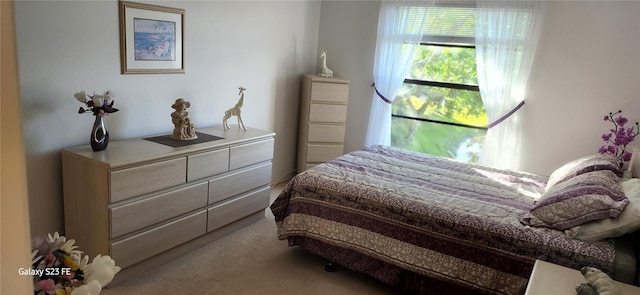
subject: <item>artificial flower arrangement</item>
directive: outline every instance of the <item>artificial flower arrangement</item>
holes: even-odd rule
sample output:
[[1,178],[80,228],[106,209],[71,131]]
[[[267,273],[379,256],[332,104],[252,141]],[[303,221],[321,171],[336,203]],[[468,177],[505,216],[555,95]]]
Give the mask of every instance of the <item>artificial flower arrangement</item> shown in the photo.
[[640,132],[639,122],[635,122],[635,126],[625,127],[625,125],[629,120],[621,115],[622,111],[620,110],[615,113],[610,113],[604,117],[604,121],[609,121],[615,126],[609,130],[611,132],[602,134],[602,138],[605,144],[600,147],[599,152],[601,154],[610,154],[618,158],[621,166],[627,161],[631,160],[632,153],[626,150],[626,148]]
[[84,90],[74,94],[74,97],[79,101],[87,106],[87,108],[81,107],[79,108],[78,113],[82,114],[91,111],[94,116],[98,115],[102,117],[106,116],[110,113],[118,112],[119,109],[113,108],[114,100],[111,98],[114,97],[114,93],[109,90],[105,91],[102,95],[96,94],[91,95],[87,95]]
[[88,255],[82,256],[83,252],[79,250],[73,239],[67,239],[56,232],[52,235],[48,234],[45,238],[37,237],[32,239],[32,268],[24,272],[34,277],[34,295],[96,295],[100,293],[103,287],[110,283],[121,268],[115,265],[114,259],[107,255],[97,255],[90,264]]

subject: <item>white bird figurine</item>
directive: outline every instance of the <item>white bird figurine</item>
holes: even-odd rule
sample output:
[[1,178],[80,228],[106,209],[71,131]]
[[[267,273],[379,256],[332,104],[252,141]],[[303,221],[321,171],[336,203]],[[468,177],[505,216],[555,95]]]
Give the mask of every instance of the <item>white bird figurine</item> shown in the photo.
[[333,70],[332,70],[327,67],[326,56],[326,51],[323,50],[321,53],[320,58],[322,58],[322,69],[320,73],[318,75],[322,77],[333,77]]

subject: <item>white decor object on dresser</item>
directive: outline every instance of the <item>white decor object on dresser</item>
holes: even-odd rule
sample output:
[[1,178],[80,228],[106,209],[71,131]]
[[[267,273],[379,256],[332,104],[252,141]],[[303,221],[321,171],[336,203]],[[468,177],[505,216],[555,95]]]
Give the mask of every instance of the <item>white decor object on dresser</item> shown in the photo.
[[323,50],[321,53],[320,57],[322,60],[322,68],[320,73],[318,73],[319,76],[324,77],[333,77],[333,71],[327,67],[327,62],[326,51]]
[[226,111],[223,117],[223,124],[224,130],[226,130],[230,129],[230,127],[228,123],[228,118],[229,120],[232,116],[236,116],[237,118],[238,123],[238,127],[246,131],[247,130],[242,119],[241,113],[241,109],[243,105],[244,97],[244,91],[247,89],[243,87],[239,87],[239,93],[240,97],[238,101],[235,106],[231,108]]
[[237,129],[224,131],[222,126],[198,130],[199,139],[192,144],[187,141],[172,141],[187,144],[178,148],[141,138],[111,142],[108,150],[94,152],[88,145],[64,149],[62,155],[65,221],[65,234],[75,239],[77,244],[91,257],[100,254],[110,255],[123,270],[116,278],[130,277],[130,274],[148,271],[160,264],[171,260],[264,217],[264,210],[269,204],[272,160],[275,133],[256,129],[245,131]]
[[344,154],[344,142],[350,81],[335,77],[331,78],[305,74],[302,80],[302,87],[297,164],[297,173],[301,172],[316,165]]

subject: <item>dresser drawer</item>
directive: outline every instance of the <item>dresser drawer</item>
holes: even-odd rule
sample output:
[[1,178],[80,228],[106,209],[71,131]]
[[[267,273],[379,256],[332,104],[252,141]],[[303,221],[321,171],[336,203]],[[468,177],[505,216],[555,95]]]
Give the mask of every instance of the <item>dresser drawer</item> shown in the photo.
[[231,170],[270,160],[273,158],[274,140],[270,139],[271,140],[262,141],[231,147],[230,150],[229,169]]
[[217,229],[235,221],[264,209],[269,205],[270,191],[269,186],[262,189],[248,194],[239,198],[228,201],[214,207],[208,209],[208,218],[207,231],[209,232]]
[[206,182],[202,182],[192,186],[169,192],[117,207],[111,209],[111,238],[116,238],[120,236],[154,224],[180,215],[207,205],[208,186]]
[[345,126],[318,125],[310,124],[308,132],[308,142],[318,142],[337,143],[341,143],[344,141],[345,131]]
[[114,171],[110,173],[111,184],[110,199],[111,202],[117,202],[132,197],[160,190],[181,184],[186,183],[187,161],[185,157],[174,159],[132,168]]
[[209,181],[209,186],[208,203],[213,204],[220,201],[240,194],[269,184],[271,180],[272,166],[270,162],[268,164],[244,170]]
[[339,123],[343,123],[346,121],[347,111],[347,105],[327,104],[319,104],[312,103],[310,106],[309,122],[322,122]]
[[309,144],[307,148],[307,162],[325,162],[329,160],[333,159],[339,156],[343,155],[344,146],[340,145],[317,145]]
[[197,154],[187,156],[188,161],[187,166],[188,170],[187,175],[187,181],[191,181],[215,175],[221,173],[229,171],[229,148],[218,150]]
[[120,267],[124,268],[151,257],[198,237],[206,233],[207,219],[207,212],[204,210],[200,212],[166,224],[156,228],[128,238],[111,244],[111,255]]
[[349,84],[326,83],[322,83],[314,82],[311,88],[311,100],[314,101],[340,102],[347,102],[348,100]]

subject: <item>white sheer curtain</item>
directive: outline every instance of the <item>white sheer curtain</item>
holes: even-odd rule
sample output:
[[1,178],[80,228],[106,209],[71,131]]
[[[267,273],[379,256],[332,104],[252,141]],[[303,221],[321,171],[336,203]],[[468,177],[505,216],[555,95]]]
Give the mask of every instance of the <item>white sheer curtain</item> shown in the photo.
[[[526,85],[535,54],[540,30],[544,15],[545,1],[477,1],[478,9],[476,23],[476,50],[479,88],[486,110],[489,122],[494,122],[524,101]],[[517,112],[488,130],[479,161],[483,164],[495,167],[518,170],[520,160],[521,128]]]
[[[410,68],[417,48],[422,38],[421,30],[426,18],[426,8],[432,5],[434,1],[382,1],[379,17],[374,66],[374,78],[375,88],[385,99],[381,98],[378,93],[374,93],[365,145],[368,146],[377,144],[390,145],[391,113],[391,105],[404,81],[407,72]],[[424,7],[422,9],[415,7]]]

